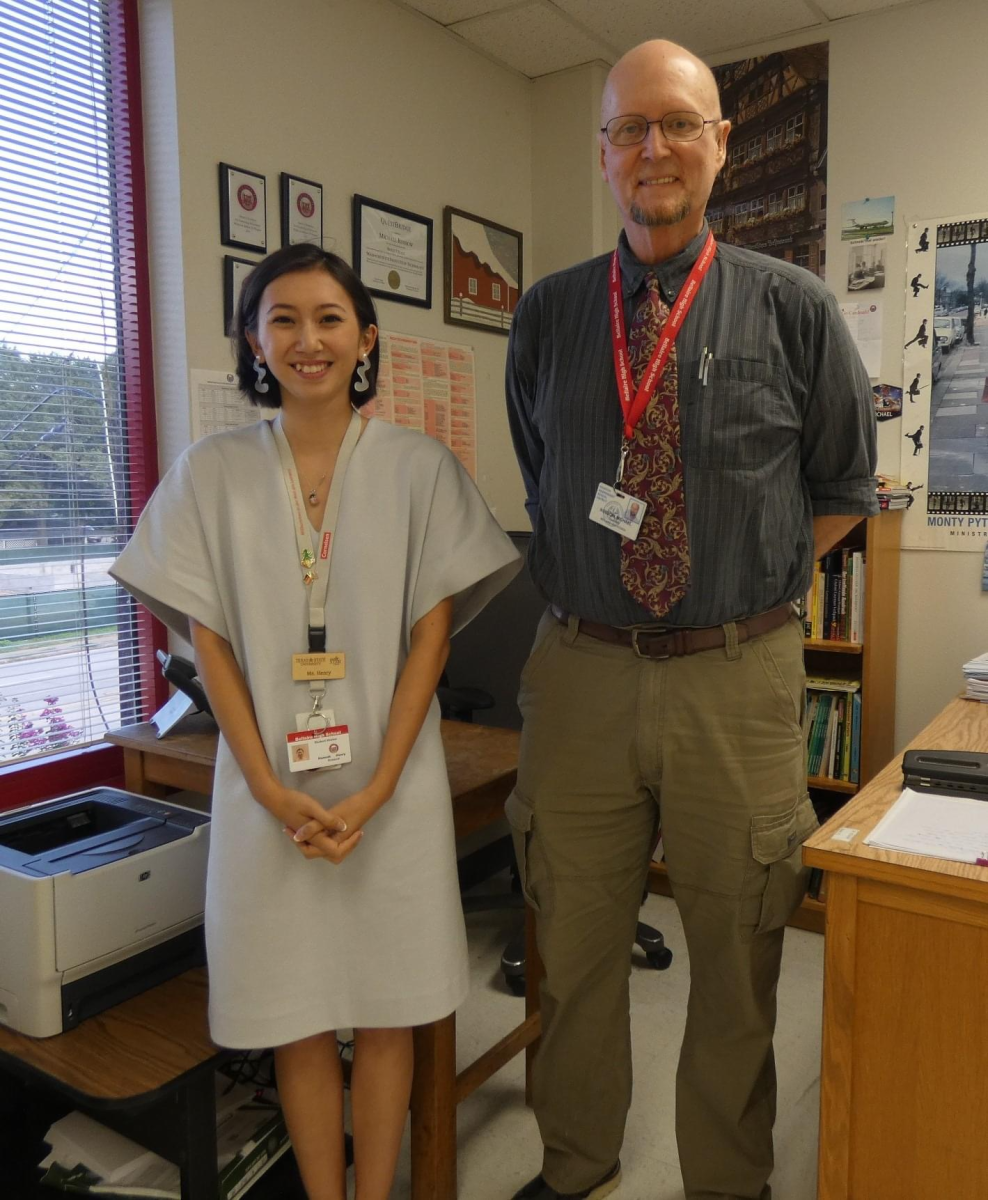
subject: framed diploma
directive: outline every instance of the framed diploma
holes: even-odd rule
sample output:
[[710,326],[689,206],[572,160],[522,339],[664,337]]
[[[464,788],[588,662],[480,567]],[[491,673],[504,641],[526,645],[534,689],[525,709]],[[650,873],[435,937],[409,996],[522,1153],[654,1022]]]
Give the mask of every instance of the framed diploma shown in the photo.
[[513,314],[522,291],[522,233],[486,219],[448,206],[443,209],[444,259],[444,319],[445,323],[508,334]]
[[361,280],[373,295],[399,302],[429,308],[432,304],[432,276],[433,220],[359,195],[353,195],[353,264]]
[[266,252],[266,177],[220,162],[221,242],[225,245],[251,251]]
[[323,190],[320,184],[281,172],[280,179],[281,220],[281,240],[283,246],[301,243],[312,243],[321,247],[323,240]]
[[223,261],[224,330],[224,335],[233,336],[233,320],[244,280],[257,263],[225,254]]

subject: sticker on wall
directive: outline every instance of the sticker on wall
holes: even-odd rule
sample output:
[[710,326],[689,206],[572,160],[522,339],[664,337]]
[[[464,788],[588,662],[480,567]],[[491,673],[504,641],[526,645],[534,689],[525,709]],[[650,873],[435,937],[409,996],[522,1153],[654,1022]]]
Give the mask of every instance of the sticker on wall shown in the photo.
[[885,421],[900,417],[902,413],[903,401],[903,388],[887,384],[877,384],[872,387],[877,421]]

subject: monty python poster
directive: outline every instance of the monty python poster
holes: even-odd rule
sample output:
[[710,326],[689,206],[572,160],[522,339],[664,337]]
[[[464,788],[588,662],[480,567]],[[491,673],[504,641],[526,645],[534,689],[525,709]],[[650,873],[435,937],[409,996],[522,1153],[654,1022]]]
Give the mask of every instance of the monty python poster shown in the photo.
[[907,256],[906,331],[903,355],[905,385],[900,423],[902,435],[901,478],[917,498],[904,515],[902,546],[908,548],[984,551],[988,533],[988,217],[987,213],[969,217],[911,222]]

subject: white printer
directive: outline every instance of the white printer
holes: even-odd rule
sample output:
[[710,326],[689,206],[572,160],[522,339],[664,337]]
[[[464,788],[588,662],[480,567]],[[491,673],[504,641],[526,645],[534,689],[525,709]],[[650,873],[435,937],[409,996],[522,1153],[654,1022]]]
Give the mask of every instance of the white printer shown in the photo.
[[75,1026],[80,1020],[204,961],[202,921],[210,824],[208,814],[113,788],[101,787],[0,815],[0,1022],[30,1036],[47,1037]]

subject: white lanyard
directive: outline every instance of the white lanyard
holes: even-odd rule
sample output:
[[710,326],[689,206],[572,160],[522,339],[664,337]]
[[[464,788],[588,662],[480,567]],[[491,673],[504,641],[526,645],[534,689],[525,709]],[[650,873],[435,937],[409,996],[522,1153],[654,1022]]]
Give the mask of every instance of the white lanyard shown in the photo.
[[339,449],[319,535],[318,550],[314,550],[312,542],[312,528],[305,509],[303,493],[291,449],[283,429],[280,412],[272,423],[282,465],[285,483],[291,505],[298,553],[298,560],[304,583],[308,589],[308,648],[311,653],[324,653],[326,648],[325,609],[328,592],[331,562],[343,486],[349,461],[360,435],[361,417],[354,411]]

